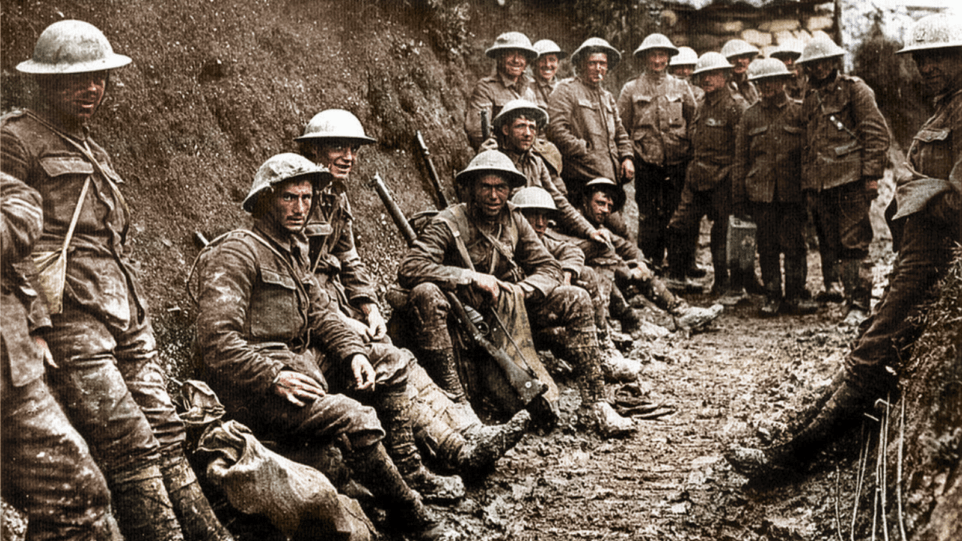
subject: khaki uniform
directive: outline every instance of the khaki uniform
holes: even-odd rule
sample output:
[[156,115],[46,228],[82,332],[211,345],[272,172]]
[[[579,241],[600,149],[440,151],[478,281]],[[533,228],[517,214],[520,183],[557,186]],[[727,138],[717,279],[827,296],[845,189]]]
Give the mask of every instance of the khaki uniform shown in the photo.
[[850,301],[867,311],[871,289],[871,269],[867,257],[873,234],[868,212],[874,195],[864,188],[865,179],[881,179],[885,169],[890,138],[887,126],[876,104],[873,91],[860,78],[837,73],[824,82],[811,81],[802,107],[802,118],[807,127],[806,152],[803,158],[803,191],[808,193],[818,236],[825,286],[841,277]]
[[487,110],[490,123],[509,101],[523,99],[533,103],[537,103],[537,97],[533,88],[535,83],[528,75],[522,74],[516,82],[509,82],[501,73],[496,73],[478,81],[468,101],[464,125],[464,129],[473,148],[477,150],[484,143],[481,122],[480,111]]
[[757,225],[757,246],[762,278],[769,296],[775,298],[783,297],[779,254],[785,253],[785,298],[796,299],[802,295],[807,274],[806,247],[803,232],[806,217],[801,189],[801,156],[805,141],[805,131],[800,116],[801,104],[784,93],[772,100],[762,100],[751,106],[745,113],[736,131],[736,149],[733,173],[733,208],[749,211]]
[[638,246],[660,267],[666,248],[666,227],[679,202],[684,183],[685,166],[690,156],[690,145],[688,127],[694,116],[696,108],[695,99],[687,83],[664,72],[658,73],[645,72],[622,88],[618,103],[619,112],[633,143],[635,162],[635,197],[639,210]]
[[533,89],[534,89],[536,97],[536,104],[542,109],[547,110],[549,96],[557,86],[557,78],[552,78],[551,82],[545,82],[535,76]]
[[3,496],[5,500],[26,513],[29,518],[29,539],[108,539],[110,535],[106,520],[110,496],[104,477],[94,462],[83,439],[72,426],[42,379],[44,372],[43,352],[31,337],[32,332],[50,325],[45,308],[36,291],[14,264],[28,256],[43,227],[40,194],[15,178],[0,173],[2,228],[0,232],[2,248],[2,296],[0,303],[0,393],[2,397],[2,458]]
[[739,76],[739,75],[732,73],[732,79],[728,84],[729,87],[733,94],[738,94],[745,100],[748,105],[752,105],[761,99],[757,89],[753,83],[747,80],[747,72]]

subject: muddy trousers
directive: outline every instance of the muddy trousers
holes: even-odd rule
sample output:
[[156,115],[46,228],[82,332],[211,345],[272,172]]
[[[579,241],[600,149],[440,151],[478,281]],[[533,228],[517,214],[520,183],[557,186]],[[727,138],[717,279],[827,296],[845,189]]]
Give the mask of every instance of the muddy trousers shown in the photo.
[[689,242],[691,231],[697,229],[703,216],[707,216],[713,221],[710,234],[710,246],[715,278],[713,291],[725,291],[730,284],[730,279],[726,252],[728,217],[731,213],[731,182],[726,179],[713,189],[705,191],[694,191],[687,184],[683,191],[679,205],[668,224],[668,260],[670,274],[683,277],[693,262]]
[[107,512],[110,502],[110,495],[105,479],[90,454],[87,445],[70,423],[42,380],[38,379],[21,387],[14,387],[5,369],[2,381],[2,450],[2,495],[7,502],[27,514],[29,521],[26,536],[27,541],[54,539],[61,540],[101,540],[118,539],[108,523]]
[[[652,261],[655,267],[661,267],[667,246],[667,226],[680,201],[684,183],[686,163],[662,167],[643,162],[636,154],[635,197],[639,212],[637,245],[643,254]],[[686,238],[690,252],[693,253],[690,236]],[[698,231],[696,226],[693,230]]]
[[767,296],[774,299],[782,299],[782,277],[780,255],[784,254],[785,291],[784,297],[790,299],[799,299],[802,295],[807,277],[806,247],[803,232],[805,213],[802,203],[752,203],[751,213],[757,225],[757,247],[762,278]]
[[580,275],[573,281],[574,285],[582,288],[588,292],[594,311],[594,320],[597,330],[602,333],[606,333],[608,328],[609,303],[613,285],[614,272],[607,269],[584,266]]
[[868,250],[873,238],[873,232],[869,214],[872,198],[861,182],[855,182],[822,191],[807,193],[819,243],[819,249],[823,270],[823,276],[827,290],[831,279],[840,279],[844,288],[847,302],[865,311],[869,309],[872,284],[872,267],[868,257]]

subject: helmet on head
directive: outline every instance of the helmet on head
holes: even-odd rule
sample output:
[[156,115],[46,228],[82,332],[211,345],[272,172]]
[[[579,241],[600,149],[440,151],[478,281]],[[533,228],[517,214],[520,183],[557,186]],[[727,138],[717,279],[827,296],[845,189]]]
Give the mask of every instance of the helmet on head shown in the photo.
[[673,55],[668,65],[672,67],[689,65],[694,66],[699,58],[697,54],[691,47],[679,47],[678,54]]
[[915,23],[909,38],[905,41],[905,46],[895,54],[900,54],[937,49],[962,47],[962,18],[945,14],[936,14],[924,17]]
[[787,40],[776,48],[769,56],[780,60],[784,58],[788,58],[796,61],[802,54],[802,46],[800,42],[796,40]]
[[803,47],[801,57],[796,60],[796,64],[800,64],[825,59],[827,59],[845,56],[845,50],[837,45],[836,43],[826,36],[816,36]]
[[550,194],[543,188],[535,186],[522,187],[511,199],[511,202],[517,207],[523,210],[528,209],[545,211],[550,214],[556,212],[557,208]]
[[724,44],[721,50],[721,55],[728,59],[738,56],[749,54],[756,56],[761,52],[757,48],[742,40],[738,39],[732,39]]
[[648,50],[649,51],[659,49],[668,51],[670,57],[679,54],[679,49],[673,45],[669,38],[662,34],[654,33],[647,36],[639,46],[633,53],[634,57],[642,58]]
[[511,50],[518,50],[522,52],[529,62],[533,62],[538,57],[539,53],[532,45],[528,37],[519,32],[507,32],[498,36],[492,46],[485,51],[486,56],[495,60],[502,51]]
[[695,68],[692,74],[693,76],[716,70],[730,70],[734,68],[722,54],[715,52],[706,52],[699,57],[696,63]]
[[69,74],[102,71],[122,67],[132,62],[129,57],[115,53],[105,35],[93,25],[79,20],[64,20],[52,24],[43,31],[37,40],[32,58],[22,62],[15,67],[18,71],[31,74]]
[[608,67],[609,71],[614,69],[621,59],[621,53],[602,38],[593,37],[588,39],[579,46],[571,56],[571,61],[576,67],[580,64],[583,58],[594,53],[607,53]]
[[782,61],[774,58],[764,58],[753,61],[749,66],[747,76],[749,81],[755,81],[767,78],[786,78],[794,76]]
[[374,139],[366,136],[363,127],[357,117],[345,110],[339,109],[329,109],[316,114],[309,122],[302,135],[294,139],[307,142],[311,141],[322,142],[326,139],[344,139],[354,141],[362,145],[376,143]]
[[589,201],[593,194],[599,191],[607,193],[613,200],[613,205],[612,212],[617,212],[623,208],[627,198],[624,189],[612,180],[607,178],[597,178],[586,183],[583,191],[585,199]]
[[475,179],[485,174],[495,174],[505,179],[512,190],[527,185],[527,178],[519,172],[509,157],[497,150],[488,150],[480,153],[472,159],[468,166],[456,175],[455,182],[463,186],[470,186]]
[[567,53],[561,49],[553,40],[543,39],[534,43],[533,47],[538,53],[539,57],[548,54],[556,54],[559,60],[563,59],[567,57]]
[[492,122],[492,128],[496,130],[500,130],[501,125],[507,122],[511,121],[519,115],[523,115],[530,119],[535,121],[539,129],[544,127],[548,122],[548,113],[532,102],[522,99],[510,100],[495,117]]
[[291,180],[310,180],[314,186],[315,190],[320,190],[330,182],[333,177],[326,167],[315,164],[306,158],[295,153],[282,153],[269,158],[255,173],[251,189],[242,204],[243,209],[250,213],[256,208],[259,197],[262,192],[277,184]]

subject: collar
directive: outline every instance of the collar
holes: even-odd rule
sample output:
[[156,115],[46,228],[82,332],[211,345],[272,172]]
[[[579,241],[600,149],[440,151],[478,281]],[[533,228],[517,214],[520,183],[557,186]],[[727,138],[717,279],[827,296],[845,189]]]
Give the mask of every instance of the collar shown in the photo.
[[31,109],[34,113],[44,121],[48,123],[61,132],[81,141],[85,140],[89,132],[89,127],[83,122],[71,121],[72,119],[61,114],[48,105],[43,105],[35,109]]
[[508,79],[504,74],[499,71],[496,71],[496,76],[501,85],[507,88],[517,88],[522,91],[526,85],[526,76],[523,72],[515,82]]
[[667,69],[660,72],[653,72],[646,69],[643,75],[645,79],[654,83],[661,83],[666,79],[667,75]]
[[770,99],[766,99],[762,98],[761,102],[763,105],[763,107],[770,108],[776,108],[781,109],[785,107],[790,102],[787,92],[783,91],[774,97]]
[[[253,230],[271,241],[284,253],[291,254],[292,259],[296,259],[299,264],[304,268],[308,265],[307,257],[308,251],[308,245],[307,238],[303,231],[292,233],[282,227],[274,221],[270,215],[266,215],[259,218],[255,219]],[[294,254],[300,254],[295,258]],[[297,248],[296,252],[293,248]]]

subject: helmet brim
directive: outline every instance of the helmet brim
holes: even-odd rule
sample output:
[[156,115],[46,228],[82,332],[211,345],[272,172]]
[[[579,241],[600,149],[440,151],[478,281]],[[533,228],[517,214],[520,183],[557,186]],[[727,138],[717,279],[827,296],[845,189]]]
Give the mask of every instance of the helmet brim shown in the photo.
[[478,177],[487,174],[492,174],[504,177],[507,181],[511,190],[523,187],[527,184],[527,178],[519,172],[496,168],[478,168],[476,169],[470,169],[462,171],[455,176],[455,182],[459,185],[466,187],[471,186]]
[[27,60],[20,63],[16,66],[16,70],[20,72],[29,74],[46,75],[86,73],[115,69],[126,66],[132,62],[131,58],[124,55],[113,53],[109,57],[97,60],[74,63],[66,63],[51,64],[39,62],[32,59]]
[[539,55],[538,51],[533,48],[529,48],[515,45],[509,46],[495,46],[490,48],[485,51],[486,56],[492,59],[497,59],[500,52],[514,50],[521,51],[527,59],[529,63],[535,61]]
[[294,141],[300,141],[309,142],[313,141],[320,142],[324,140],[338,140],[355,142],[361,145],[366,145],[375,144],[378,140],[368,137],[347,137],[339,135],[335,135],[319,133],[307,134],[296,137]]

